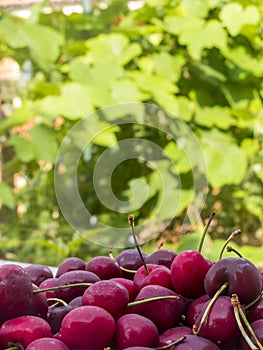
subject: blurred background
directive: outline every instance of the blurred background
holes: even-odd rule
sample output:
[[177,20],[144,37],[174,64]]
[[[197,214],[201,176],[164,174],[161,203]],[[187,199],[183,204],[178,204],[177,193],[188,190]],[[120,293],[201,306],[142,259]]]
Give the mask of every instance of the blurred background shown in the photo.
[[[182,200],[174,218],[169,217],[173,201],[167,201],[162,214],[154,229],[157,233],[155,239],[143,245],[142,249],[147,252],[157,249],[160,244],[173,250],[196,249],[205,224],[212,211],[216,213],[203,249],[207,257],[216,260],[225,239],[237,228],[243,231],[231,244],[245,257],[263,266],[263,68],[263,6],[261,0],[148,0],[118,1],[62,0],[47,1],[19,0],[0,0],[0,204],[0,258],[4,259],[56,265],[69,255],[87,259],[95,255],[108,253],[105,247],[90,243],[93,232],[87,232],[87,237],[80,236],[65,220],[57,203],[54,186],[54,167],[60,144],[67,133],[78,121],[90,115],[91,132],[96,132],[102,124],[109,127],[107,132],[94,138],[81,157],[78,170],[78,185],[82,200],[95,219],[120,228],[127,220],[127,216],[109,210],[97,198],[91,175],[99,157],[107,148],[119,141],[129,138],[144,138],[158,143],[174,162],[182,184]],[[183,219],[187,210],[196,218],[196,209],[189,195],[193,186],[192,170],[176,143],[157,129],[125,124],[111,127],[109,116],[94,112],[107,106],[126,102],[149,103],[157,105],[181,119],[189,126],[199,140],[207,163],[207,197],[200,218],[182,227]],[[130,159],[118,165],[111,179],[112,190],[119,199],[129,198],[131,181],[142,178],[150,187],[150,195],[141,209],[134,213],[138,223],[149,216],[162,194],[162,188],[150,166],[140,161],[138,153],[138,159]],[[177,177],[170,162],[163,167],[171,184]]]

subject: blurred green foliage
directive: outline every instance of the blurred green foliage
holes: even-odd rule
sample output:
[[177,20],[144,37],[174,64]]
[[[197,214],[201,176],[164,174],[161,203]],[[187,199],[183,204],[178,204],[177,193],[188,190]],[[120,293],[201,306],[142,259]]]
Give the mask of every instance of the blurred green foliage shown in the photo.
[[[54,166],[59,146],[67,132],[80,120],[90,115],[91,134],[99,130],[102,124],[111,127],[110,116],[93,113],[106,106],[128,102],[146,102],[158,105],[186,122],[198,138],[207,163],[209,189],[202,217],[207,218],[212,210],[216,210],[217,214],[213,230],[213,239],[226,238],[233,229],[241,228],[243,232],[239,242],[260,246],[263,239],[263,206],[262,202],[263,184],[263,105],[263,9],[261,0],[237,0],[233,1],[215,0],[192,1],[188,0],[146,0],[141,8],[131,12],[126,2],[117,0],[111,1],[105,10],[95,4],[90,14],[73,13],[66,16],[61,10],[46,14],[42,10],[45,3],[33,6],[31,18],[24,20],[1,10],[0,29],[0,57],[11,56],[21,65],[22,78],[19,84],[22,107],[0,121],[3,173],[3,180],[0,185],[1,218],[0,227],[0,249],[3,258],[57,264],[66,256],[77,255],[84,258],[107,252],[106,248],[90,244],[88,240],[80,236],[67,224],[57,204],[54,188]],[[118,226],[127,220],[125,216],[111,212],[100,203],[93,188],[90,176],[98,158],[106,148],[120,140],[136,137],[144,138],[158,143],[175,160],[185,193],[182,204],[176,214],[175,222],[181,222],[191,201],[187,193],[192,188],[191,171],[176,143],[163,135],[160,130],[123,125],[116,128],[110,128],[106,134],[95,137],[79,165],[79,184],[82,198],[89,210],[104,222]],[[135,213],[140,221],[148,216],[162,194],[152,170],[137,159],[119,165],[111,179],[114,192],[119,199],[127,198],[132,179],[144,178],[151,187],[151,196],[140,211]],[[12,176],[18,174],[25,179],[25,186],[18,191],[13,190]],[[29,59],[32,65],[32,76],[27,81],[25,63]],[[163,220],[170,219],[168,214],[173,203],[167,202],[163,215]],[[167,164],[166,171],[172,181],[176,181],[176,174]],[[23,208],[23,214],[17,215],[17,207]]]

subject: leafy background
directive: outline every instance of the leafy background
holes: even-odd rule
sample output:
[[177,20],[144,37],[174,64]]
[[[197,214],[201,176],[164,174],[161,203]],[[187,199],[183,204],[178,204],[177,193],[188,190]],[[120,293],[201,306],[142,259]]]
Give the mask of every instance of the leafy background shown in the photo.
[[[263,191],[263,110],[262,106],[263,88],[263,9],[261,0],[238,0],[234,1],[214,0],[193,1],[189,0],[146,0],[141,8],[131,12],[125,1],[111,1],[105,10],[95,3],[91,13],[65,15],[61,10],[46,14],[42,11],[47,2],[32,6],[32,15],[26,20],[1,10],[0,29],[0,57],[13,57],[20,65],[22,74],[17,89],[22,101],[21,107],[1,118],[0,125],[3,171],[0,186],[1,215],[0,228],[0,247],[2,258],[53,264],[57,264],[67,256],[77,255],[85,259],[96,254],[107,253],[103,247],[90,244],[88,240],[80,237],[66,222],[58,207],[54,191],[54,164],[60,143],[75,123],[90,115],[91,134],[103,125],[110,125],[110,116],[91,113],[108,105],[126,102],[146,102],[155,104],[176,115],[188,124],[198,138],[207,162],[209,187],[205,207],[202,212],[202,220],[192,226],[188,233],[183,234],[180,225],[190,202],[187,192],[192,189],[191,171],[177,145],[155,129],[123,126],[109,129],[107,133],[94,138],[92,144],[83,157],[79,167],[79,183],[82,197],[90,211],[102,221],[118,225],[127,220],[124,216],[112,213],[98,201],[89,175],[92,171],[100,154],[107,148],[119,140],[135,137],[142,137],[159,143],[176,162],[186,196],[170,227],[158,235],[158,240],[144,246],[145,251],[152,251],[164,237],[167,247],[179,250],[196,246],[206,219],[214,209],[217,214],[206,243],[205,252],[212,259],[218,258],[218,248],[233,230],[241,227],[242,233],[236,241],[241,253],[262,265],[263,217],[262,195]],[[151,169],[136,159],[120,165],[116,170],[112,179],[112,188],[118,198],[127,198],[132,179],[144,178],[151,186],[151,196],[136,216],[139,221],[148,216],[161,194],[161,189]],[[24,178],[24,186],[19,190],[13,187],[14,174]],[[1,98],[7,106],[11,102],[1,82]],[[172,203],[167,201],[163,217],[164,223],[168,216]],[[172,182],[177,177],[167,166],[167,173]],[[87,238],[92,236],[93,232],[87,232]]]

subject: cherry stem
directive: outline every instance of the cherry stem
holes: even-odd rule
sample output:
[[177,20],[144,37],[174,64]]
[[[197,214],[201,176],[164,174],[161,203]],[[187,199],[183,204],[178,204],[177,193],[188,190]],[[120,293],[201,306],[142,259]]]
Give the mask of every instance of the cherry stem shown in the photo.
[[230,241],[238,235],[241,234],[241,230],[239,229],[235,231],[230,234],[230,235],[224,244],[222,248],[219,256],[219,260],[223,259],[222,258],[223,253],[226,247]]
[[[243,311],[238,298],[237,294],[233,294],[231,298],[231,302],[234,308],[234,312],[237,323],[241,333],[248,345],[252,350],[263,350],[263,346],[262,345],[259,341],[257,337],[249,323]],[[245,330],[242,323],[241,319],[241,317],[247,328],[251,334],[257,345],[257,346],[252,342]]]
[[147,275],[149,275],[149,271],[146,263],[141,251],[139,244],[138,244],[134,229],[134,215],[130,214],[128,217],[128,221],[131,228],[132,232],[133,239],[138,252],[142,261],[146,274]]
[[259,295],[259,296],[255,298],[252,302],[248,304],[244,307],[245,309],[246,310],[250,308],[252,306],[258,302],[263,294],[263,290]]
[[175,295],[170,295],[166,296],[158,296],[146,299],[139,300],[132,302],[128,303],[128,305],[126,306],[130,307],[146,303],[154,301],[157,301],[167,299],[180,299],[180,297]]
[[228,284],[228,282],[225,282],[214,295],[209,302],[202,317],[200,321],[200,323],[198,329],[194,323],[193,328],[193,332],[196,336],[200,332],[201,328],[202,327],[204,323],[206,318],[207,318],[208,314],[212,307],[214,303],[220,294],[227,288]]
[[243,258],[243,256],[235,249],[231,246],[227,246],[226,248],[227,252],[233,252],[238,256],[241,258]]
[[133,270],[125,268],[119,265],[119,266],[122,271],[135,274],[137,271],[138,270]]
[[64,289],[68,288],[73,287],[87,286],[88,287],[92,285],[94,283],[88,283],[80,282],[82,283],[77,283],[64,285],[51,287],[40,289],[33,290],[34,295],[35,294],[44,292],[57,290]]
[[50,306],[53,307],[54,307],[58,305],[59,304],[63,304],[61,305],[66,306],[68,305],[64,300],[57,298],[47,298],[47,301],[52,301],[57,302]]
[[17,346],[13,346],[5,349],[3,350],[18,350],[22,348]]
[[153,349],[157,350],[162,350],[169,349],[169,348],[182,342],[186,339],[186,336],[183,336],[178,339],[166,345],[159,347]]
[[198,248],[198,252],[201,253],[204,241],[209,227],[210,226],[213,219],[216,214],[214,211],[213,211],[210,216],[208,221],[204,228]]

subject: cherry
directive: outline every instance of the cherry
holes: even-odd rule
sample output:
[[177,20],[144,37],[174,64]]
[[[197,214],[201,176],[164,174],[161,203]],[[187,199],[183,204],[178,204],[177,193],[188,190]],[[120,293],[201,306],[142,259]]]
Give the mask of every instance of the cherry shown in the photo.
[[[135,299],[135,303],[143,300],[157,297],[157,300],[152,301],[145,303],[138,304],[132,307],[131,312],[139,314],[151,320],[156,326],[161,333],[172,327],[174,327],[178,325],[184,312],[186,308],[186,300],[173,291],[167,288],[161,286],[155,285],[149,285],[142,288]],[[158,301],[158,297],[169,296],[175,297],[174,298],[160,299]]]
[[5,264],[0,267],[0,324],[7,320],[15,317],[24,315],[29,313],[32,304],[33,292],[31,279],[24,269],[18,265],[14,264]]
[[152,321],[145,317],[137,314],[126,314],[118,319],[116,326],[116,330],[115,341],[118,349],[121,350],[125,349],[129,347],[136,346],[155,347],[159,346],[159,336],[158,331],[156,327]]
[[63,342],[59,340],[54,338],[50,338],[44,337],[45,338],[38,339],[32,342],[27,346],[25,350],[70,350]]
[[75,298],[70,301],[68,305],[70,305],[72,308],[73,309],[83,305],[82,302],[82,296],[79,296]]
[[[70,284],[85,283],[89,284],[90,283],[94,283],[100,280],[98,276],[92,272],[79,270],[73,270],[75,271],[70,271],[65,273],[58,278],[57,279],[57,286],[64,286]],[[78,296],[82,296],[84,292],[88,287],[88,285],[80,285],[82,286],[78,286],[66,288],[62,288],[55,291],[55,296],[60,299],[64,300],[66,302],[70,302],[70,301]]]
[[[46,318],[48,310],[48,302],[44,294],[42,293],[33,293],[32,299],[31,302],[29,314],[32,315],[38,316],[44,318]],[[34,290],[32,291],[40,289],[36,286],[34,285],[32,287],[33,289]]]
[[99,306],[108,311],[114,318],[116,320],[123,315],[126,310],[129,300],[129,294],[127,290],[124,286],[117,282],[110,280],[101,280],[103,281],[96,282],[85,291],[82,297],[82,305],[92,305]]
[[65,306],[65,305],[54,307],[49,307],[47,318],[47,320],[51,327],[53,335],[54,334],[58,332],[59,332],[61,325],[62,321],[66,314],[67,314],[73,309],[71,305],[70,306],[69,304]]
[[151,255],[146,256],[145,260],[147,264],[151,263],[152,264],[163,265],[170,269],[171,265],[171,264],[173,260],[177,255],[174,251],[166,249],[159,249],[150,254]]
[[136,299],[137,293],[134,284],[134,282],[132,280],[124,278],[125,277],[120,277],[118,278],[112,278],[111,280],[119,283],[123,285],[127,290],[129,294],[129,302],[134,301],[135,297]]
[[247,310],[247,317],[250,323],[251,323],[259,319],[263,319],[263,295],[261,295],[260,299]]
[[[259,319],[251,323],[251,326],[259,342],[261,343],[261,344],[263,348],[263,319]],[[249,350],[251,349],[248,345],[246,341],[242,338],[240,345],[240,350]],[[250,336],[251,341],[256,345],[256,343],[254,339]],[[257,348],[258,350],[258,347]]]
[[25,315],[10,319],[3,323],[0,329],[0,345],[1,349],[8,348],[10,344],[21,344],[25,348],[32,342],[37,339],[45,337],[52,337],[52,334],[50,326],[47,321],[43,319],[36,316],[29,315]]
[[207,315],[204,319],[203,325],[201,321],[205,312],[210,301],[205,302],[198,317],[197,317],[194,329],[199,336],[206,338],[210,340],[216,344],[221,348],[226,345],[235,343],[240,335],[240,331],[234,314],[234,309],[231,302],[231,298],[227,296],[219,296],[214,302],[209,310]]
[[[140,254],[139,254],[137,249],[130,248],[125,250],[118,254],[115,260],[118,264],[119,266],[124,268],[124,269],[137,271],[143,264]],[[122,271],[124,277],[128,279],[133,279],[135,273],[131,273],[127,271]],[[146,253],[142,252],[141,252],[144,259],[146,259],[147,255]]]
[[60,332],[60,339],[72,350],[97,350],[109,347],[113,339],[115,331],[115,322],[112,316],[105,310],[96,306],[81,306],[69,312],[63,319]]
[[51,269],[48,266],[36,264],[32,264],[25,266],[24,269],[29,275],[31,277],[32,283],[38,286],[45,280],[49,278],[53,278],[53,274]]
[[169,289],[172,287],[171,282],[170,270],[166,267],[161,265],[151,264],[146,264],[149,272],[149,274],[148,275],[146,270],[144,266],[141,266],[136,272],[134,276],[134,285],[137,291],[138,291],[143,287],[147,285],[153,284],[156,285],[160,285]]
[[[45,280],[39,285],[39,289],[43,289],[56,287],[57,285],[57,278],[50,278]],[[42,292],[41,294],[45,296],[46,299],[53,298],[57,297],[56,296],[55,291],[51,290],[50,291]],[[51,301],[47,303],[50,305],[51,305],[55,302]]]
[[221,286],[226,282],[229,284],[222,294],[230,296],[237,294],[239,298],[241,304],[248,304],[256,299],[260,295],[262,288],[262,283],[259,271],[256,266],[246,259],[242,258],[235,258],[232,257],[228,258],[224,258],[216,262],[210,269],[207,273],[204,284],[205,284],[205,289],[208,295],[212,297]]
[[122,272],[119,266],[115,260],[107,256],[99,256],[92,258],[86,265],[86,270],[95,273],[101,280],[110,279],[116,277],[122,277]]
[[207,294],[206,294],[192,301],[188,306],[186,312],[186,324],[191,327],[195,324],[196,319],[200,312],[204,303],[211,299],[209,297]]
[[56,274],[56,278],[60,277],[63,274],[70,271],[79,270],[85,270],[86,268],[86,263],[81,259],[77,257],[72,257],[65,259],[58,267]]
[[179,253],[173,260],[171,267],[171,280],[174,290],[183,296],[187,298],[193,299],[197,298],[202,295],[206,294],[204,286],[204,279],[208,271],[212,265],[212,263],[204,258],[199,252],[192,250],[186,250]]
[[176,345],[172,346],[169,350],[220,350],[220,348],[215,344],[209,340],[195,335],[187,335],[185,339],[183,341]]
[[177,326],[179,327],[174,327],[167,330],[163,333],[160,336],[160,347],[165,346],[172,343],[177,340],[184,336],[192,334],[192,329],[188,327],[184,326]]

